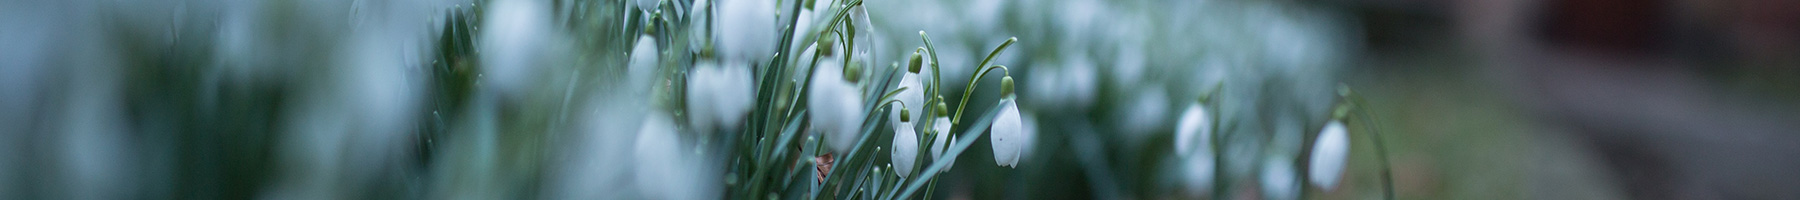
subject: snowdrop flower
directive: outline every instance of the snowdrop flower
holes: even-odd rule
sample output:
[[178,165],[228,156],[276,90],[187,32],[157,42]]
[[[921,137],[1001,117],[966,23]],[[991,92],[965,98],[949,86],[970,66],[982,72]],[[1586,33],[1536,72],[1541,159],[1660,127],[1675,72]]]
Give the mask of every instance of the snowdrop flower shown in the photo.
[[[906,89],[897,94],[896,99],[906,103],[906,109],[913,111],[918,111],[910,114],[914,116],[906,116],[912,119],[925,119],[923,115],[928,112],[924,112],[925,98],[923,93],[925,88],[920,79],[921,75],[918,73],[921,67],[915,63],[908,67],[908,72],[904,74],[898,86]],[[890,122],[898,125],[901,121],[901,109],[890,109]],[[915,52],[914,57],[920,57]]]
[[[835,153],[847,153],[853,148],[860,134],[860,126],[864,119],[862,111],[863,100],[854,84],[846,80],[843,75],[841,63],[837,62],[820,62],[817,71],[812,77],[811,92],[808,98],[811,121],[815,129],[820,130],[828,135],[827,141]],[[837,60],[836,56],[828,56],[822,60]]]
[[710,190],[704,182],[705,178],[700,176],[702,169],[698,169],[699,163],[682,152],[683,147],[677,134],[674,122],[668,115],[660,112],[656,112],[648,115],[638,133],[633,150],[636,184],[646,197],[652,199],[706,199],[711,198],[706,191]]
[[934,162],[949,162],[944,170],[951,169],[947,166],[953,166],[955,159],[954,157],[946,159],[942,158],[942,154],[950,144],[956,142],[956,139],[952,138],[954,134],[950,132],[951,128],[951,123],[950,118],[946,116],[935,117],[937,118],[932,121],[932,130],[937,134],[934,136],[932,148],[930,147],[932,158]]
[[720,0],[718,6],[718,15],[717,30],[721,37],[715,47],[722,58],[730,60],[757,62],[772,56],[774,51],[777,31],[776,6],[774,0]]
[[1212,125],[1210,114],[1203,104],[1196,102],[1189,106],[1183,113],[1176,130],[1176,138],[1175,143],[1177,155],[1186,156],[1193,154],[1197,150],[1204,149],[1210,152]]
[[657,9],[658,4],[660,0],[635,0],[637,7],[647,12]]
[[913,123],[909,120],[900,121],[893,124],[895,130],[892,149],[892,159],[895,166],[894,170],[903,178],[908,177],[915,167],[916,160],[919,149],[919,135],[915,128]]
[[692,11],[687,14],[690,21],[688,34],[692,34],[689,39],[688,49],[694,53],[701,53],[704,49],[711,37],[708,33],[712,33],[710,29],[712,26],[709,18],[711,14],[707,11],[711,9],[709,0],[694,0]]
[[1189,191],[1197,193],[1204,193],[1212,189],[1217,165],[1216,155],[1209,149],[1202,149],[1197,152],[1186,155],[1182,157],[1182,166],[1180,167],[1183,171],[1183,184],[1187,187]]
[[742,65],[735,65],[719,67],[712,63],[703,61],[697,64],[688,81],[687,100],[687,109],[696,128],[705,131],[710,131],[718,129],[735,129],[752,106],[752,89],[753,81],[750,76],[749,67]]
[[[1063,61],[1060,67],[1034,68],[1029,71],[1032,83],[1024,89],[1029,89],[1028,98],[1034,102],[1040,102],[1044,105],[1056,107],[1052,110],[1064,110],[1076,112],[1084,111],[1092,105],[1098,83],[1094,64],[1083,56],[1069,56],[1072,60]],[[1048,64],[1054,66],[1059,64]]]
[[1295,175],[1294,167],[1291,163],[1292,159],[1282,156],[1273,156],[1275,157],[1265,158],[1265,163],[1260,177],[1261,189],[1265,199],[1283,200],[1292,199],[1296,199],[1299,192],[1299,187]]
[[1311,152],[1309,175],[1311,183],[1327,191],[1332,190],[1339,179],[1339,175],[1344,169],[1349,149],[1349,140],[1346,126],[1339,121],[1334,120],[1326,125],[1319,135]]
[[533,80],[533,74],[538,72],[537,66],[541,66],[538,56],[543,54],[549,43],[546,39],[554,36],[551,32],[547,6],[537,1],[494,1],[481,30],[483,36],[479,40],[484,75],[483,82],[490,83],[501,91],[514,91],[525,90],[526,85]]
[[995,118],[990,130],[992,134],[991,141],[993,147],[994,157],[997,165],[1005,167],[1015,167],[1020,159],[1024,145],[1027,142],[1023,132],[1023,123],[1016,102],[1011,98],[1002,100],[999,115]]
[[1123,116],[1116,117],[1117,123],[1123,126],[1121,131],[1125,133],[1133,144],[1137,144],[1148,139],[1157,128],[1164,126],[1168,117],[1167,112],[1169,107],[1166,93],[1160,86],[1155,86],[1141,91],[1126,104],[1123,111]]
[[647,88],[651,81],[650,78],[654,77],[654,73],[659,64],[659,58],[660,54],[657,48],[656,39],[647,34],[639,37],[638,41],[635,45],[630,55],[627,72],[631,77],[627,78],[630,83],[626,84],[634,89],[641,88]]

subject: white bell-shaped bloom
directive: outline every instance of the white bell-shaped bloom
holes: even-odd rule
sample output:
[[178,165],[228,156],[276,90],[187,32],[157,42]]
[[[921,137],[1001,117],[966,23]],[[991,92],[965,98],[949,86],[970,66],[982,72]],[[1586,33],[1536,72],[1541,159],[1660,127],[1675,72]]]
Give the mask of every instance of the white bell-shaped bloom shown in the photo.
[[635,0],[637,8],[644,10],[646,12],[651,12],[656,9],[659,2],[659,0]]
[[[863,106],[863,98],[853,83],[847,81],[843,78],[841,62],[820,62],[816,73],[811,77],[811,92],[808,98],[813,128],[826,134],[828,145],[836,152],[841,154],[849,152],[854,146],[861,133],[859,129],[864,119]],[[834,56],[829,56],[822,59],[831,60],[839,59]]]
[[1204,148],[1210,151],[1212,123],[1210,114],[1203,104],[1197,103],[1192,103],[1183,113],[1176,130],[1176,136],[1175,145],[1177,155],[1185,156],[1193,154],[1198,149]]
[[707,11],[713,9],[709,0],[694,0],[692,10],[687,13],[689,21],[689,37],[688,50],[694,53],[699,53],[704,50],[708,42],[712,39],[711,35],[712,27],[710,19],[711,14]]
[[727,60],[758,62],[771,57],[778,40],[777,36],[776,5],[774,0],[719,0],[718,4],[717,31],[719,39],[715,47],[720,56]]
[[712,131],[716,129],[735,129],[752,106],[754,85],[747,66],[739,65],[719,67],[712,63],[703,61],[698,63],[688,79],[687,102],[687,110],[690,114],[691,122],[701,131]]
[[[542,57],[551,43],[548,38],[554,37],[548,6],[538,1],[495,1],[487,11],[478,44],[483,70],[482,83],[503,92],[526,90],[530,83],[535,80],[540,67],[544,65]],[[654,51],[654,45],[650,45],[651,51]]]
[[1124,134],[1130,143],[1134,145],[1149,141],[1160,127],[1165,127],[1170,116],[1167,94],[1160,86],[1154,86],[1140,91],[1131,99],[1127,100],[1114,120],[1121,125],[1120,129]]
[[1038,128],[1038,123],[1030,112],[1021,112],[1022,132],[1023,139],[1020,144],[1021,154],[1020,152],[1021,159],[1030,157],[1034,152],[1036,139],[1039,135]]
[[1291,157],[1281,156],[1275,156],[1266,159],[1260,177],[1261,189],[1264,199],[1281,200],[1287,200],[1296,199],[1300,190],[1300,184],[1295,176],[1297,172],[1294,168]]
[[1333,190],[1345,166],[1349,150],[1349,140],[1346,126],[1339,121],[1334,120],[1325,126],[1314,143],[1309,164],[1309,178],[1311,183],[1327,191]]
[[645,197],[651,199],[707,199],[712,198],[707,184],[702,184],[708,179],[701,175],[703,170],[698,160],[684,153],[675,124],[669,115],[659,112],[648,115],[639,131],[634,146],[633,152],[636,184]]
[[631,76],[626,80],[630,81],[627,85],[635,90],[647,90],[652,79],[659,64],[660,53],[657,48],[656,39],[648,35],[642,35],[638,40],[630,55],[627,72]]
[[1001,109],[991,127],[991,141],[993,148],[994,157],[997,165],[1007,167],[1015,167],[1020,159],[1024,144],[1026,139],[1023,132],[1023,124],[1018,107],[1012,98],[1008,98],[1001,101]]
[[[925,89],[920,80],[920,74],[912,73],[909,72],[904,74],[898,86],[906,89],[897,94],[895,98],[905,103],[907,109],[911,111],[910,119],[926,119],[922,116],[927,113],[924,109],[925,99],[923,93]],[[891,123],[898,124],[901,118],[899,109],[890,109],[890,115],[889,119]]]
[[903,178],[908,177],[914,169],[919,150],[919,135],[912,122],[898,122],[893,125],[895,129],[893,142],[891,159],[893,160],[894,170]]
[[[930,149],[933,161],[936,162],[951,162],[947,165],[953,165],[955,160],[954,157],[947,159],[942,159],[942,154],[955,140],[951,138],[956,134],[951,132],[951,122],[949,117],[936,117],[932,123],[932,130],[936,132],[933,143],[933,145]],[[951,169],[948,166],[945,170]]]
[[1183,176],[1183,183],[1189,191],[1195,194],[1203,194],[1210,191],[1213,187],[1217,166],[1216,155],[1209,149],[1201,149],[1181,157],[1182,161],[1181,167]]

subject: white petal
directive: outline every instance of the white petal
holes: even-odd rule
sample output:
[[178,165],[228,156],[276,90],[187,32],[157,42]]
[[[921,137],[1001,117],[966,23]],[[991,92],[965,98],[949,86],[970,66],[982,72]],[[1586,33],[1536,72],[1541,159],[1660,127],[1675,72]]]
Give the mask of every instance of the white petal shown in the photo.
[[991,139],[995,160],[997,165],[1007,167],[1014,167],[1018,162],[1020,155],[1020,148],[1022,141],[1022,122],[1017,106],[1010,98],[1002,102],[1002,109],[996,118],[991,128]]
[[627,72],[630,76],[628,86],[634,89],[647,89],[650,82],[659,63],[659,58],[660,54],[656,46],[656,39],[648,35],[641,35],[630,56]]
[[[847,153],[852,149],[860,135],[860,126],[864,118],[862,97],[858,93],[854,85],[842,79],[841,64],[834,62],[823,62],[818,65],[817,73],[811,79],[817,83],[812,84],[812,92],[809,96],[809,108],[812,118],[813,127],[826,134],[828,144],[838,153]],[[833,57],[827,57],[823,59],[836,59]]]
[[1349,149],[1349,140],[1346,126],[1337,120],[1327,124],[1319,135],[1313,148],[1309,166],[1309,179],[1315,185],[1329,192],[1334,188],[1345,166]]
[[893,161],[896,172],[903,178],[909,176],[915,165],[915,160],[918,153],[918,133],[915,131],[914,126],[911,122],[902,122],[893,125],[896,127],[894,135],[891,158]]
[[722,57],[728,60],[751,61],[760,61],[771,56],[776,44],[776,7],[773,0],[719,0],[718,32],[720,37],[718,42],[715,46]]
[[639,9],[646,10],[644,11],[649,12],[657,9],[658,0],[636,0],[635,2]]
[[1189,155],[1201,148],[1210,149],[1211,129],[1211,123],[1209,114],[1203,105],[1198,103],[1194,103],[1187,108],[1183,113],[1176,130],[1176,136],[1175,145],[1177,154],[1183,156]]
[[1212,189],[1217,166],[1214,153],[1209,150],[1200,150],[1200,152],[1196,152],[1183,157],[1183,164],[1182,168],[1184,177],[1183,181],[1188,190],[1199,194],[1208,192]]
[[545,38],[552,37],[548,13],[544,5],[535,1],[501,1],[494,2],[481,29],[483,37],[479,38],[481,61],[483,68],[483,83],[490,84],[500,91],[511,91],[524,90],[528,83],[532,81],[541,64],[539,56],[548,45]]
[[686,94],[688,100],[687,107],[691,121],[697,129],[705,131],[712,131],[716,128],[735,129],[749,109],[751,103],[750,85],[752,85],[747,66],[737,65],[720,67],[710,62],[699,62],[688,79],[689,87]]
[[[924,106],[924,100],[923,90],[925,89],[919,79],[920,74],[906,73],[899,84],[896,88],[903,87],[908,88],[896,95],[896,99],[905,102],[906,108],[910,110],[911,119],[916,120],[922,120],[925,113]],[[900,109],[890,109],[890,123],[899,123],[900,119]]]
[[931,147],[932,158],[936,160],[940,158],[943,152],[948,146],[947,139],[955,134],[950,132],[951,124],[949,117],[938,117],[932,122],[933,130],[938,133],[934,138],[933,147]]
[[1290,199],[1296,199],[1296,195],[1300,192],[1295,175],[1295,171],[1290,159],[1282,156],[1277,156],[1266,158],[1260,181],[1263,195],[1267,199],[1283,200]]
[[937,134],[934,138],[933,146],[931,148],[932,158],[934,162],[949,162],[944,170],[949,170],[954,164],[955,158],[942,159],[943,152],[952,144],[957,140],[952,138],[955,133],[950,133],[951,125],[951,120],[947,117],[937,117],[934,121],[932,125]]

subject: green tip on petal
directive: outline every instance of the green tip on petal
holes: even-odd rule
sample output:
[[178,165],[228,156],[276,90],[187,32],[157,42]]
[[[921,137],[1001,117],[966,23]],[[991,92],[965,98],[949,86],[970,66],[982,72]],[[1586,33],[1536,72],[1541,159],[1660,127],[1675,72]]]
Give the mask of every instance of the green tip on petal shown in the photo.
[[921,52],[925,50],[923,47],[920,47],[910,56],[909,61],[908,71],[915,74],[920,73],[922,64],[922,56]]
[[1002,78],[1001,83],[1001,91],[1003,96],[1010,96],[1014,94],[1014,79],[1009,75]]
[[843,76],[845,80],[854,83],[858,82],[861,74],[860,70],[861,66],[860,62],[852,62],[848,65],[847,65],[843,71]]
[[910,111],[909,109],[902,106],[900,112],[900,118],[901,122],[909,122],[911,121],[911,117]]
[[950,115],[947,108],[947,104],[941,100],[937,102],[937,103],[934,107],[934,112],[942,116],[946,116]]

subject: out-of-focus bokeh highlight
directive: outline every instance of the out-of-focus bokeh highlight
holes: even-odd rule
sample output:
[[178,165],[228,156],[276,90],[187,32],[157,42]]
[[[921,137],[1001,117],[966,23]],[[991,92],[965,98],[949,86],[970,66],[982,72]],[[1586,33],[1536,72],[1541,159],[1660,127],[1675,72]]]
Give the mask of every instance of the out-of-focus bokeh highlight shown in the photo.
[[[988,165],[993,149],[983,138],[943,176],[933,199],[1375,199],[1383,196],[1382,167],[1368,130],[1379,130],[1397,199],[1800,199],[1800,1],[1762,0],[866,0],[870,51],[875,66],[901,65],[921,42],[917,32],[929,32],[941,58],[945,97],[957,97],[967,81],[999,82],[1000,76],[968,78],[995,44],[1015,36],[1020,41],[994,60],[1018,80],[1018,104],[1035,139],[1015,168]],[[12,0],[0,2],[0,199],[720,199],[730,185],[729,155],[707,150],[715,136],[690,133],[688,124],[708,123],[669,105],[751,103],[686,99],[670,90],[681,84],[656,78],[690,76],[667,68],[719,64],[705,62],[628,66],[656,53],[708,55],[741,44],[706,42],[740,36],[734,16],[683,31],[710,31],[695,37],[645,38],[680,45],[640,46],[640,1],[512,0],[309,0],[287,1],[180,0]],[[1334,190],[1306,184],[1304,161],[1337,102],[1340,84],[1367,98],[1370,121],[1351,123],[1348,158]],[[1217,98],[1209,111],[1221,120],[1202,157],[1174,152],[1185,109],[1207,94]],[[669,6],[709,5],[722,12],[770,1],[778,18],[794,0],[667,0]],[[999,100],[998,87],[982,86],[971,99]],[[970,110],[984,111],[994,105],[970,104]]]

